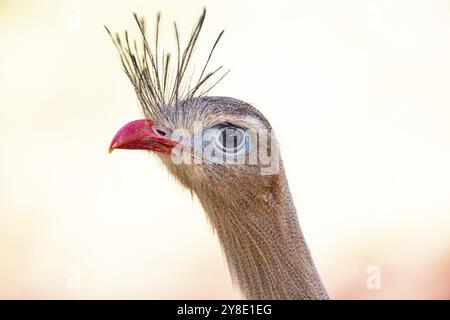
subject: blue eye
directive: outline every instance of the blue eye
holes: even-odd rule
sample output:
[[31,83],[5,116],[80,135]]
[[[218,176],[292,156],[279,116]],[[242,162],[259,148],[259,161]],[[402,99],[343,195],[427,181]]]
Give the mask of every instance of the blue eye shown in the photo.
[[246,133],[244,129],[232,126],[221,127],[216,133],[215,142],[216,147],[226,153],[236,153],[244,147],[246,140]]

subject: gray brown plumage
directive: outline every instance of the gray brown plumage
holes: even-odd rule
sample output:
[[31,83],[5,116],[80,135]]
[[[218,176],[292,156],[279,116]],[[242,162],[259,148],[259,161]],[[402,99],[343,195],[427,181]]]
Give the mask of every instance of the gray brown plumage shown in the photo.
[[[268,120],[252,106],[242,101],[227,97],[209,97],[205,95],[209,88],[206,84],[218,71],[205,73],[213,51],[222,34],[218,37],[198,80],[192,89],[182,90],[181,84],[185,76],[182,66],[188,64],[205,18],[204,10],[184,52],[178,51],[177,65],[170,81],[169,55],[158,63],[157,39],[154,52],[150,53],[143,20],[135,16],[143,36],[142,55],[136,43],[131,50],[127,34],[125,43],[117,36],[112,36],[121,56],[123,66],[135,89],[145,114],[149,121],[146,136],[128,138],[129,131],[121,129],[111,143],[111,150],[117,148],[158,150],[157,155],[177,180],[197,195],[218,237],[226,257],[232,278],[247,299],[327,299],[328,295],[320,279],[301,231],[282,163],[279,157],[279,148]],[[268,175],[260,172],[268,165],[257,158],[257,162],[227,163],[216,162],[214,157],[203,157],[200,163],[176,163],[170,155],[173,146],[167,136],[181,127],[193,136],[198,129],[193,124],[200,122],[202,126],[201,130],[225,127],[245,133],[246,148],[242,154],[237,154],[235,140],[232,157],[246,157],[260,146],[259,140],[251,140],[249,132],[264,132],[270,139],[265,151],[277,160],[278,169]],[[187,142],[187,148],[193,157],[201,157],[199,150],[192,147],[196,143],[193,138]],[[155,132],[153,127],[156,123],[162,131]],[[178,30],[175,26],[176,37],[179,48]],[[133,124],[133,135],[137,132]],[[157,31],[160,18],[158,14]]]

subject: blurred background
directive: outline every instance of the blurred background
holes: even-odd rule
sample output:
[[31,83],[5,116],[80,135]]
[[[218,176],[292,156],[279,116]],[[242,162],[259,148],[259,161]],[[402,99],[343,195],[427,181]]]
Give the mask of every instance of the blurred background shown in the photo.
[[172,24],[175,19],[182,29],[182,40],[187,38],[204,5],[209,10],[194,61],[202,62],[220,29],[227,29],[211,65],[224,65],[232,71],[211,94],[233,96],[253,104],[265,114],[277,132],[291,188],[304,231],[320,273],[333,299],[450,299],[450,4],[448,0],[243,1],[151,0],[109,1],[66,0],[26,1],[0,0],[0,298],[139,298],[240,298],[239,293],[232,287],[222,252],[197,200],[179,186],[153,157],[142,151],[108,153],[109,144],[118,127],[140,116],[137,100],[125,74],[121,71],[118,56],[102,25],[116,31],[137,31],[131,12],[146,15],[151,26],[158,10],[163,13],[163,40],[173,46]]

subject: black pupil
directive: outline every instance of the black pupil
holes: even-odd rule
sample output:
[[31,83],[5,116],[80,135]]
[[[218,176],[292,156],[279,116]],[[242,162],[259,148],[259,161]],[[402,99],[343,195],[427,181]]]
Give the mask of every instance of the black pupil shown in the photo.
[[221,143],[225,149],[235,149],[241,144],[242,140],[242,134],[240,130],[232,129],[229,128],[227,129],[222,130],[221,135]]

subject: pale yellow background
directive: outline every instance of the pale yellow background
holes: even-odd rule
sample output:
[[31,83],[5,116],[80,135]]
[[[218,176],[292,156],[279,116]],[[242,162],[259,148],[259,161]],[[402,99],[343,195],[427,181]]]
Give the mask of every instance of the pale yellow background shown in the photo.
[[[232,287],[220,248],[197,201],[173,181],[154,158],[143,152],[118,151],[111,155],[106,151],[116,130],[126,122],[140,117],[136,98],[119,65],[118,57],[104,30],[104,23],[113,30],[136,29],[131,13],[135,11],[148,17],[151,24],[157,10],[163,11],[164,41],[173,45],[172,20],[178,20],[185,40],[205,4],[209,11],[195,59],[200,66],[216,34],[223,28],[227,30],[212,64],[223,64],[232,71],[212,94],[233,96],[254,104],[270,119],[280,141],[285,165],[302,226],[326,286],[333,298],[450,298],[450,0],[335,1],[184,1],[180,0],[140,1],[0,1],[0,298],[240,298]],[[380,267],[382,288],[370,291],[366,285],[369,266]]]

